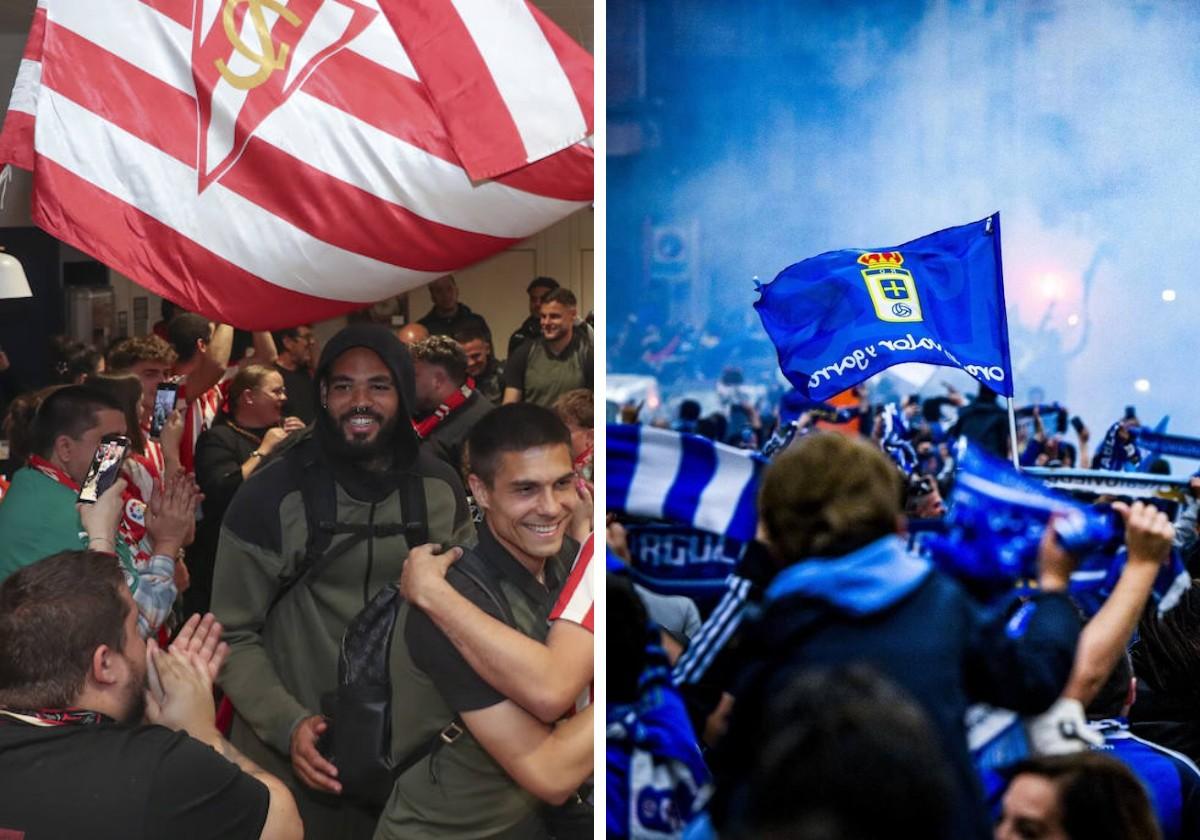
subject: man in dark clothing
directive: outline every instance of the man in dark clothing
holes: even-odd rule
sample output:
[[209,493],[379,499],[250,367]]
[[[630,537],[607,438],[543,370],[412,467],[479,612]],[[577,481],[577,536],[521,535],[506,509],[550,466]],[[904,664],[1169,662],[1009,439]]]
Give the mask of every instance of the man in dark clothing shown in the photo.
[[1004,459],[1009,458],[1009,430],[1006,410],[997,404],[997,394],[985,385],[980,384],[978,394],[970,404],[959,410],[957,421],[950,431],[950,438],[955,439],[960,436],[964,436],[995,456]]
[[1127,653],[1123,653],[1109,678],[1086,711],[1093,728],[1105,738],[1103,749],[1128,766],[1147,789],[1165,840],[1181,840],[1200,837],[1200,771],[1188,757],[1131,733],[1127,718],[1130,707],[1134,705],[1136,691],[1131,660]]
[[718,830],[735,820],[740,786],[770,733],[760,731],[767,698],[801,668],[859,663],[869,665],[907,691],[929,717],[953,772],[953,799],[949,806],[952,838],[987,838],[992,834],[966,744],[964,715],[969,702],[986,702],[1028,714],[1041,713],[1058,698],[1070,674],[1079,627],[1077,612],[1065,594],[1071,565],[1064,553],[1047,547],[1040,556],[1039,592],[1012,614],[983,612],[958,586],[923,559],[909,554],[899,536],[901,488],[899,474],[884,454],[867,443],[831,433],[808,436],[780,457],[765,474],[760,494],[760,531],[778,571],[766,588],[761,613],[743,630],[739,657],[743,667],[728,690],[735,698],[730,726],[714,758],[718,792],[711,811]]
[[491,332],[484,318],[459,301],[459,291],[453,275],[446,275],[433,281],[429,286],[433,309],[418,321],[433,335],[453,336],[457,331],[470,325],[478,325],[491,340]]
[[504,364],[495,358],[490,340],[483,330],[477,326],[469,326],[456,332],[454,336],[455,341],[461,346],[467,357],[467,373],[475,382],[475,389],[494,405],[500,405],[503,401],[503,385]]
[[[430,617],[404,601],[400,609],[391,649],[393,759],[398,763],[432,744],[423,756],[398,776],[375,836],[379,840],[449,840],[475,838],[498,840],[547,840],[543,801],[559,805],[572,796],[591,772],[593,706],[556,727],[549,726],[490,685]],[[569,431],[552,412],[533,405],[498,407],[476,425],[469,439],[470,489],[485,516],[474,558],[463,558],[458,565],[477,559],[476,580],[450,571],[446,581],[487,614],[541,643],[548,637],[548,619],[578,544],[566,537],[581,504],[572,463]],[[587,836],[591,836],[591,814],[586,814]],[[487,592],[476,581],[487,581]]]
[[467,358],[461,347],[453,340],[444,336],[432,336],[412,347],[416,386],[415,427],[422,440],[428,441],[437,455],[460,474],[463,467],[463,451],[468,437],[475,424],[495,407],[477,391],[471,388],[467,380]]
[[548,293],[542,304],[540,318],[542,335],[537,339],[523,343],[506,363],[504,403],[523,401],[551,408],[558,398],[569,391],[580,388],[591,389],[593,384],[593,348],[589,328],[575,324],[577,302],[574,294],[568,289],[560,288]]
[[534,278],[527,287],[530,315],[511,336],[508,343],[508,350],[506,358],[511,358],[518,347],[527,340],[535,339],[541,335],[540,314],[541,305],[546,295],[560,286],[554,278],[546,276],[540,276]]
[[283,377],[287,398],[284,408],[284,416],[294,416],[300,418],[306,426],[312,423],[316,415],[316,392],[311,373],[316,337],[310,324],[277,331],[272,334],[278,355],[273,365]]
[[[474,532],[460,479],[446,464],[422,449],[409,418],[416,397],[412,361],[405,347],[386,327],[370,324],[353,324],[340,331],[324,347],[316,375],[321,408],[313,427],[247,479],[232,499],[222,525],[213,583],[212,609],[222,621],[231,650],[219,682],[237,709],[230,740],[291,785],[310,837],[370,838],[379,814],[373,809],[342,798],[336,769],[319,751],[316,744],[329,725],[320,713],[322,697],[335,691],[339,645],[348,624],[383,586],[398,579],[409,548],[410,492],[423,492],[426,511],[425,541],[444,544],[473,544]],[[323,549],[310,549],[309,524],[314,523],[314,540],[326,535]],[[338,553],[332,562],[322,562],[331,546]],[[282,582],[299,573],[303,576],[286,588]]]
[[212,679],[227,651],[219,642],[220,625],[198,615],[184,625],[168,653],[143,640],[137,630],[137,610],[113,555],[76,550],[47,557],[16,572],[0,586],[0,795],[0,837],[81,837],[300,838],[303,829],[292,796],[281,782],[238,753],[216,730],[213,713]]

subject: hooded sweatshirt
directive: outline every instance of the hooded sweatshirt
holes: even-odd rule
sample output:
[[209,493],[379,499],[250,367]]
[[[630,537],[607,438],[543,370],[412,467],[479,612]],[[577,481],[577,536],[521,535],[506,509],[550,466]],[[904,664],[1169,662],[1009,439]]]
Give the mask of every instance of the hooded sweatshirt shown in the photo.
[[[422,447],[408,419],[415,392],[413,365],[406,349],[390,331],[374,325],[351,325],[338,332],[324,348],[317,371],[317,391],[323,392],[335,360],[351,348],[364,347],[376,353],[388,367],[400,396],[394,423],[391,465],[383,472],[346,459],[335,419],[321,408],[312,432],[288,441],[238,489],[225,515],[215,564],[212,609],[225,628],[225,639],[232,649],[218,681],[238,711],[231,740],[255,759],[290,778],[288,758],[291,732],[302,719],[321,713],[321,697],[335,690],[338,646],[348,623],[386,583],[397,581],[409,547],[403,535],[369,538],[290,589],[270,611],[281,582],[294,572],[306,551],[307,525],[295,459],[304,464],[316,458],[336,484],[336,521],[364,525],[403,523],[400,475],[407,471],[419,474],[425,490],[429,541],[447,544],[474,544],[475,536],[461,482],[452,470]],[[336,534],[331,545],[347,538]]]

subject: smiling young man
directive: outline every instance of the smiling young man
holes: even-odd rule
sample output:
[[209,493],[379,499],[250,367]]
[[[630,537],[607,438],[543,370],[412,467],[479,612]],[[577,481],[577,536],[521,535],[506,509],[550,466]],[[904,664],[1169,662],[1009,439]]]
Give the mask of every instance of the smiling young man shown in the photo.
[[[400,766],[411,763],[398,778],[376,833],[376,838],[477,838],[537,840],[547,837],[547,808],[570,799],[589,775],[592,764],[592,708],[553,728],[497,689],[462,655],[454,639],[425,613],[403,603],[391,652],[393,760]],[[567,534],[584,514],[572,462],[569,431],[553,412],[530,404],[498,407],[475,426],[468,443],[471,491],[485,516],[476,549],[450,569],[447,580],[466,600],[494,619],[541,643],[547,638],[548,619],[578,546]],[[425,545],[413,555],[433,550]]]
[[571,390],[593,387],[593,346],[590,332],[585,326],[576,325],[577,299],[569,289],[559,288],[547,293],[540,307],[541,337],[522,343],[506,362],[504,403],[529,402],[550,408],[560,396]]
[[[370,838],[379,811],[342,797],[337,768],[318,751],[317,742],[329,725],[321,713],[321,698],[336,689],[338,649],[346,627],[381,588],[397,579],[410,547],[410,524],[421,519],[425,533],[411,542],[471,543],[475,536],[461,483],[452,469],[421,447],[408,417],[415,398],[413,364],[407,350],[390,331],[379,325],[357,324],[344,328],[325,345],[316,374],[321,406],[311,431],[300,432],[241,484],[224,515],[214,569],[212,608],[225,627],[231,651],[219,682],[237,709],[230,740],[293,788],[309,837]],[[425,516],[419,516],[417,492],[423,493]]]

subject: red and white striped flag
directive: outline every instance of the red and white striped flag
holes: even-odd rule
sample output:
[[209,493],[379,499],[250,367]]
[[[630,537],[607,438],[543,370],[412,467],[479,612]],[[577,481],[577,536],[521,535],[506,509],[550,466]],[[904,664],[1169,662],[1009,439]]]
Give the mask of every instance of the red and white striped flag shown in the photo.
[[34,171],[33,219],[40,227],[186,309],[247,329],[267,329],[320,320],[405,291],[494,254],[585,206],[592,198],[592,58],[524,0],[40,0],[0,140],[0,160]]

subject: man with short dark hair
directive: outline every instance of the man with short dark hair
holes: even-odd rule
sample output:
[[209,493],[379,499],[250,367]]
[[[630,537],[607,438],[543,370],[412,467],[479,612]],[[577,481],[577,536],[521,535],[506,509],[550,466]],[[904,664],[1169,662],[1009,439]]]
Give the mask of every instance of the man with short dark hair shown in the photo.
[[78,495],[100,441],[107,435],[125,435],[127,423],[120,402],[103,390],[87,385],[71,385],[60,388],[43,399],[33,426],[32,449],[27,466],[17,471],[0,510],[0,581],[37,559],[61,551],[88,547],[108,552],[119,560],[143,618],[141,631],[147,635],[165,621],[177,594],[174,581],[176,557],[186,543],[196,504],[195,487],[185,476],[172,479],[156,492],[158,498],[148,507],[125,491],[126,481],[120,478],[93,504],[77,504]]
[[445,336],[432,336],[412,347],[416,392],[414,426],[421,439],[429,442],[436,454],[457,472],[463,469],[463,451],[469,434],[479,420],[495,407],[468,384],[466,354],[455,341]]
[[0,837],[95,837],[300,838],[304,830],[287,787],[231,748],[214,726],[211,680],[227,650],[218,644],[221,626],[196,616],[184,626],[168,653],[142,640],[137,630],[137,610],[112,555],[77,550],[47,557],[17,572],[0,585],[0,790]]
[[305,425],[311,424],[316,417],[316,393],[310,369],[315,362],[313,351],[316,345],[316,337],[310,324],[304,324],[271,333],[278,355],[273,365],[283,378],[287,397],[283,410],[284,416],[297,416]]
[[469,325],[455,332],[454,339],[461,346],[467,357],[467,373],[475,380],[475,389],[494,405],[500,405],[503,401],[503,380],[504,364],[495,358],[489,336],[477,325]]
[[472,324],[480,326],[490,339],[491,332],[484,318],[459,301],[459,291],[454,276],[449,274],[433,280],[428,287],[434,307],[418,322],[429,330],[430,335],[441,335],[452,336],[460,329]]
[[[472,665],[452,640],[428,615],[402,602],[391,652],[393,757],[398,765],[412,763],[398,776],[375,838],[522,838],[540,840],[547,837],[543,801],[560,805],[574,793],[591,772],[593,706],[553,729],[492,686]],[[578,544],[566,537],[580,506],[567,429],[552,412],[531,404],[500,407],[478,422],[469,439],[470,487],[485,516],[476,550],[450,568],[448,583],[483,613],[539,642],[547,639],[547,620]],[[477,578],[458,573],[458,566],[472,561],[484,576]]]
[[506,362],[504,400],[505,404],[524,401],[550,408],[563,393],[578,388],[593,388],[593,349],[589,330],[576,326],[577,300],[569,289],[559,288],[548,293],[543,300],[540,311],[541,337],[522,344]]
[[348,624],[379,591],[397,578],[413,543],[473,543],[474,531],[460,477],[420,444],[409,417],[416,395],[410,354],[389,329],[377,324],[351,324],[332,337],[322,351],[316,378],[321,407],[311,431],[298,433],[294,443],[247,477],[233,498],[223,520],[214,570],[212,608],[224,625],[231,652],[219,681],[236,708],[230,740],[255,760],[285,780],[293,790],[311,837],[370,838],[378,818],[377,809],[343,797],[337,769],[316,746],[330,724],[322,715],[322,698],[336,689],[338,648]]
[[540,316],[541,305],[546,295],[561,286],[556,279],[546,276],[538,276],[533,279],[527,287],[529,310],[530,314],[527,318],[510,337],[508,344],[507,358],[511,358],[519,346],[527,340],[535,339],[541,335]]

